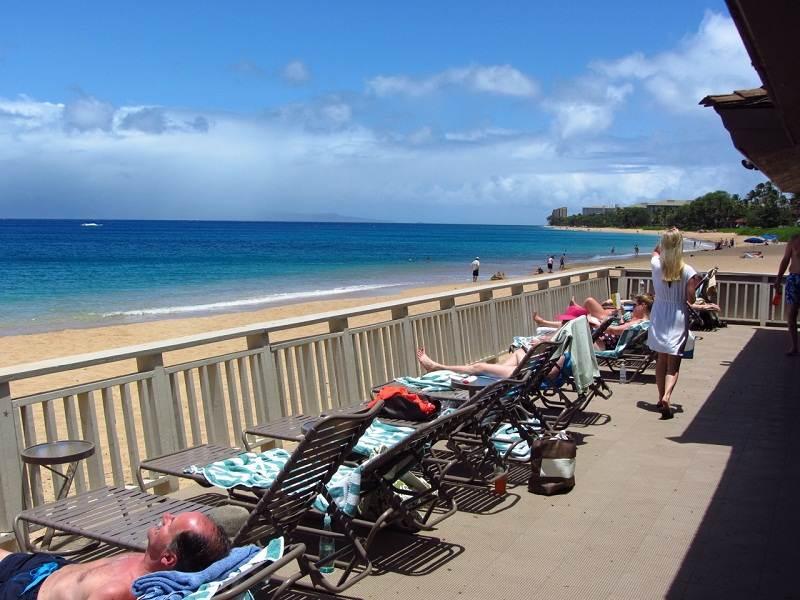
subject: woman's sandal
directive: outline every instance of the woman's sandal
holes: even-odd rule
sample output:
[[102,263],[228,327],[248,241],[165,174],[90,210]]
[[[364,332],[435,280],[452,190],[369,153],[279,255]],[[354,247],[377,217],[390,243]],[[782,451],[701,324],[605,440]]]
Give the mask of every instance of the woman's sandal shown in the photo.
[[662,404],[660,411],[661,415],[660,420],[666,420],[674,418],[674,414],[669,406]]

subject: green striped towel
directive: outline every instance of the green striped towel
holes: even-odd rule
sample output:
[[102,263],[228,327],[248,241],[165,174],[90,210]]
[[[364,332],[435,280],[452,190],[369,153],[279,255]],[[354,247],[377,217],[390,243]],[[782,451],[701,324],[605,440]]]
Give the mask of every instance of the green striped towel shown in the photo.
[[[517,428],[509,423],[502,423],[494,433],[492,437],[493,445],[500,453],[504,457],[514,443],[518,442],[522,439]],[[511,452],[511,458],[524,461],[530,460],[531,454],[531,448],[527,442],[523,442],[516,445]],[[541,429],[539,420],[531,417],[527,422],[532,429]]]
[[419,377],[413,377],[409,376],[396,378],[395,381],[415,391],[427,392],[434,391],[442,391],[452,389],[452,383],[451,379],[454,375],[457,379],[461,379],[465,376],[448,370],[440,370],[427,373]]
[[[291,455],[284,449],[272,449],[261,453],[242,453],[236,457],[219,461],[203,466],[194,465],[187,468],[185,472],[203,475],[211,485],[227,489],[239,486],[254,488],[269,488],[288,460]],[[328,490],[338,506],[347,514],[353,516],[357,507],[361,481],[361,469],[341,465],[327,485]],[[328,506],[327,501],[319,494],[314,503],[315,508],[324,511]]]
[[241,485],[246,487],[265,488],[270,487],[290,457],[290,453],[283,449],[271,449],[260,453],[244,452],[235,457],[219,461],[203,466],[192,465],[186,469],[186,473],[202,474],[208,482],[217,487],[228,489]]
[[396,426],[383,422],[376,418],[361,437],[354,448],[353,451],[364,456],[370,456],[376,448],[387,447],[391,447],[402,441],[414,432],[414,428],[401,426]]

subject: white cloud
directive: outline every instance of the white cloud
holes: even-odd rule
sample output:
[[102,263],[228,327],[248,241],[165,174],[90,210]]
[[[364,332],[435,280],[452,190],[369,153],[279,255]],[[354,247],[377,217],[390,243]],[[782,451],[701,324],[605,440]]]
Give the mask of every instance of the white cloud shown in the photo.
[[51,125],[60,121],[63,113],[64,105],[59,103],[37,102],[24,95],[15,100],[0,98],[0,128],[7,127],[13,130],[29,130]]
[[555,115],[554,129],[559,137],[566,138],[587,134],[594,134],[607,130],[613,123],[615,112],[634,89],[631,84],[616,85],[595,77],[585,77],[574,82],[559,94],[542,102],[544,108]]
[[334,129],[346,126],[351,122],[353,115],[353,109],[349,104],[337,96],[329,96],[316,99],[306,103],[296,103],[283,106],[271,113],[288,124],[298,125],[312,129]]
[[516,97],[535,97],[538,93],[539,87],[536,81],[509,65],[497,65],[493,66],[473,66],[449,69],[425,78],[413,78],[401,75],[389,76],[378,76],[367,81],[367,88],[370,93],[380,97],[394,95],[421,96],[428,95],[447,87],[459,87],[473,92]]
[[[256,115],[180,109],[157,105],[117,106],[87,95],[65,104],[35,100],[25,96],[0,101],[0,216],[268,219],[290,206],[293,213],[311,215],[330,212],[367,218],[498,223],[541,223],[553,207],[633,202],[645,199],[691,198],[716,188],[743,193],[762,177],[739,167],[740,158],[718,120],[686,118],[683,106],[695,109],[703,85],[714,93],[747,86],[753,71],[741,67],[741,45],[728,18],[709,13],[695,33],[681,41],[673,50],[654,55],[630,54],[618,60],[592,64],[583,75],[563,83],[544,99],[539,99],[537,82],[509,66],[452,68],[425,78],[377,77],[369,81],[366,95],[342,93],[270,109]],[[536,102],[514,103],[527,112],[513,115],[506,104],[484,95],[480,113],[471,122],[445,105],[443,117],[437,102],[414,104],[419,113],[397,112],[397,104],[385,98],[399,94],[422,96],[451,88],[505,97],[536,98]],[[651,94],[674,110],[653,112],[647,104]],[[631,113],[644,118],[633,123]]]
[[91,96],[83,96],[75,100],[67,103],[64,108],[63,115],[64,126],[70,130],[84,131],[99,130],[107,131],[111,129],[112,122],[114,114],[114,108],[111,104],[103,102]]
[[612,61],[597,61],[591,68],[598,74],[614,81],[636,81],[641,83],[657,102],[666,108],[676,112],[696,111],[697,104],[704,96],[715,93],[726,93],[735,89],[758,87],[760,82],[733,22],[728,16],[708,11],[696,32],[684,38],[676,49],[649,56],[639,53],[634,53]]
[[308,82],[312,78],[309,70],[305,63],[299,60],[293,60],[286,64],[281,71],[281,75],[284,80],[293,84],[302,84]]
[[516,133],[514,130],[496,127],[486,127],[488,128],[474,129],[463,131],[453,131],[444,133],[444,139],[456,142],[479,142],[494,138],[511,136]]
[[[12,101],[0,99],[0,110],[7,114],[36,116],[38,127],[31,127],[31,116],[14,127],[9,120],[0,129],[0,158],[5,176],[0,179],[0,215],[28,215],[19,198],[37,198],[37,216],[93,215],[97,217],[202,218],[266,219],[291,205],[294,213],[328,213],[333,202],[338,213],[385,219],[399,218],[393,207],[402,205],[407,219],[451,221],[456,210],[462,219],[480,222],[540,222],[556,204],[577,208],[584,203],[609,203],[664,197],[692,197],[716,188],[745,192],[754,176],[738,166],[735,153],[724,140],[716,154],[703,145],[633,149],[623,141],[603,142],[599,137],[587,145],[578,135],[567,143],[550,132],[535,135],[490,128],[440,135],[429,125],[405,135],[389,136],[353,122],[350,107],[337,98],[260,117],[220,113],[196,113],[156,107],[116,107],[109,129],[67,130],[55,104],[20,98]],[[320,126],[310,128],[308,119]]]

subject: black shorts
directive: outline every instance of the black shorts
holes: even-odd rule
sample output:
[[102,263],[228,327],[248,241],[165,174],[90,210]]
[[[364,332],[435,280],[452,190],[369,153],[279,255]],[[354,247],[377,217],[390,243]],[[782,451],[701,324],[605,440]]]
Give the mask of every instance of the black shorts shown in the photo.
[[35,600],[39,590],[39,584],[27,592],[23,594],[23,590],[34,580],[37,570],[47,563],[55,563],[57,569],[71,562],[59,556],[41,553],[12,553],[0,562],[0,600]]
[[479,275],[479,271],[474,269],[472,273],[473,277],[478,277]]

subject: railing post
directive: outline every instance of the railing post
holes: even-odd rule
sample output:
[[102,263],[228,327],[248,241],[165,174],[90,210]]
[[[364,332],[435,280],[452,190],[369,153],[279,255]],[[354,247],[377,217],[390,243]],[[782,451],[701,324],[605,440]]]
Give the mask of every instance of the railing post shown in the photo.
[[616,290],[612,289],[611,293],[618,292],[621,298],[628,298],[628,278],[625,269],[622,269],[618,278],[617,279],[617,286]]
[[275,359],[271,349],[268,331],[264,331],[246,337],[248,350],[260,349],[260,361],[251,361],[251,365],[257,366],[258,372],[250,374],[252,378],[257,378],[260,383],[261,396],[256,396],[256,414],[260,422],[265,423],[285,415],[281,403]]
[[765,326],[767,323],[770,307],[770,289],[769,276],[765,275],[761,277],[761,282],[758,287],[758,291],[759,295],[758,300],[758,318],[760,326]]
[[19,455],[20,444],[18,438],[19,433],[16,426],[16,418],[13,408],[9,382],[0,381],[0,453],[4,458],[0,462],[0,531],[11,531],[14,517],[23,510],[24,506],[22,487],[22,464]]
[[498,317],[496,301],[494,299],[492,290],[484,290],[479,294],[481,302],[489,302],[489,333],[491,337],[491,347],[495,349],[499,348],[500,344],[498,336]]
[[[178,420],[175,413],[182,409],[173,398],[168,376],[164,368],[163,357],[161,353],[138,357],[136,361],[138,373],[152,371],[151,386],[149,390],[149,398],[152,420],[151,424],[143,421],[143,427],[154,427],[152,438],[154,442],[156,455],[169,453],[177,451],[179,447],[177,428]],[[169,477],[165,483],[159,485],[154,488],[155,493],[163,494],[178,490],[177,478]],[[142,387],[149,383],[145,380]],[[139,465],[132,465],[134,469]]]
[[[464,354],[464,347],[458,315],[455,309],[455,297],[447,297],[439,300],[439,310],[447,313],[451,324],[450,329],[450,333],[451,337],[450,344],[445,344],[444,349],[443,360],[450,362],[462,362],[467,359]],[[447,355],[448,350],[451,354]]]
[[415,350],[413,335],[413,328],[409,316],[408,306],[394,307],[391,312],[392,321],[400,321],[402,334],[402,342],[403,352],[402,365],[396,365],[402,370],[397,372],[413,373],[416,369],[413,359],[415,355]]
[[518,331],[525,332],[534,331],[534,324],[530,322],[532,317],[527,312],[524,294],[524,286],[520,284],[516,285],[512,285],[510,291],[512,296],[519,296],[519,305],[520,309],[519,316],[519,326]]
[[348,398],[355,402],[360,399],[357,390],[359,381],[354,349],[353,336],[349,330],[349,320],[345,317],[341,318],[331,319],[328,323],[330,333],[342,333],[343,337],[343,343],[342,345],[344,358],[345,384]]

